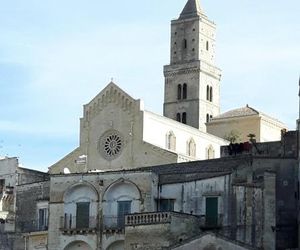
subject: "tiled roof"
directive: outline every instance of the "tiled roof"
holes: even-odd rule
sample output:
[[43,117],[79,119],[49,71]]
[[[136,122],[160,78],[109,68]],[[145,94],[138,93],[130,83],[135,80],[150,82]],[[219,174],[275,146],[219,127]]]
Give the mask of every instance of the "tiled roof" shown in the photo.
[[219,115],[219,116],[214,117],[212,120],[215,120],[228,118],[239,117],[248,116],[259,115],[260,113],[260,112],[251,107],[249,107],[248,105],[245,107],[239,108],[231,110]]

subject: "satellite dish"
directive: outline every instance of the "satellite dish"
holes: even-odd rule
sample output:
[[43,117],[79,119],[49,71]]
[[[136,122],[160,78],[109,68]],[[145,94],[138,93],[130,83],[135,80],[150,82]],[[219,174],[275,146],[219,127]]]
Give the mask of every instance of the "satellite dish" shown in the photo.
[[68,168],[64,168],[64,174],[70,174],[71,173],[69,169]]

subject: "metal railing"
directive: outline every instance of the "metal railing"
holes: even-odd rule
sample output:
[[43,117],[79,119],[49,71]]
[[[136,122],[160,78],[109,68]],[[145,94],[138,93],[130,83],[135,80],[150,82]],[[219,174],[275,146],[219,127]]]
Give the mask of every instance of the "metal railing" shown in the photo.
[[69,215],[65,215],[65,216],[60,218],[60,229],[64,230],[89,229],[96,229],[98,225],[98,222],[97,217],[91,217],[91,216],[87,218],[79,218],[75,216]]
[[137,214],[127,215],[125,219],[125,225],[128,226],[142,225],[157,224],[169,223],[171,220],[171,213],[169,212],[155,212],[153,213],[145,213]]
[[47,231],[48,229],[48,225],[44,225],[42,224],[37,220],[30,220],[28,221],[24,221],[18,222],[18,223],[20,227],[21,232],[27,233],[32,232],[36,232]]

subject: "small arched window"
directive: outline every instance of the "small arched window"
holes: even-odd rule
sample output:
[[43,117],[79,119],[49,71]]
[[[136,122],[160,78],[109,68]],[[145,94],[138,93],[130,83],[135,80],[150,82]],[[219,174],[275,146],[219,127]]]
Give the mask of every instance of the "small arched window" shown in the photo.
[[210,87],[210,94],[209,92],[210,97],[209,99],[212,103],[213,99],[213,89],[214,88]]
[[209,42],[207,40],[206,45],[206,50],[209,51]]
[[210,115],[208,113],[206,116],[206,122],[207,124],[210,120]]
[[177,89],[177,99],[180,100],[181,100],[182,92],[182,88],[181,84],[178,84]]
[[193,141],[193,137],[192,140],[191,138],[187,145],[187,154],[192,157],[196,157],[196,144],[194,140]]
[[206,98],[208,102],[210,99],[210,88],[207,84]]
[[183,99],[187,99],[187,85],[185,82],[183,85]]
[[176,149],[176,139],[175,135],[171,130],[167,135],[167,144],[166,142],[167,146],[167,149],[175,151]]
[[177,113],[176,118],[177,121],[180,122],[181,122],[181,114],[179,113]]
[[207,149],[207,159],[214,159],[215,157],[215,152],[214,148],[210,145]]
[[187,120],[187,115],[185,111],[183,114],[182,112],[182,123],[185,124],[186,124]]

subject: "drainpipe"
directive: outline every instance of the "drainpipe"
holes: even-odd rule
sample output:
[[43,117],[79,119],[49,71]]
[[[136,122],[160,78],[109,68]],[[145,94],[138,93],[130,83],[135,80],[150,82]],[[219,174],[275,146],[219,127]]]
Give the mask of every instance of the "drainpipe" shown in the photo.
[[25,236],[25,246],[24,250],[27,250],[27,236]]

